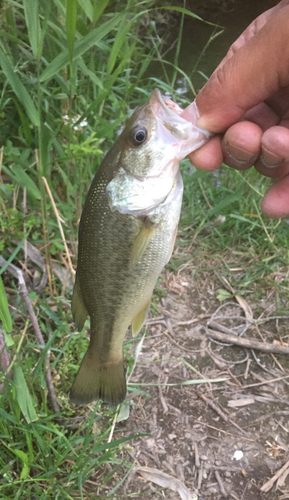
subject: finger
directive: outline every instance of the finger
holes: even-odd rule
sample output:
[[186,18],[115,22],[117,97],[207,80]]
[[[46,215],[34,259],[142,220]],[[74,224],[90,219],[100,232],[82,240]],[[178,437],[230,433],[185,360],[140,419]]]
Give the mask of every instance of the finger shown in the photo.
[[221,139],[219,136],[215,136],[206,144],[189,155],[188,156],[192,164],[197,168],[208,171],[215,170],[220,167],[223,161],[223,157],[221,145]]
[[288,32],[289,28],[289,4],[268,19],[267,23],[218,70],[210,79],[197,96],[197,104],[201,115],[197,123],[199,127],[206,128],[212,132],[218,133],[223,131],[236,121],[248,110],[289,84],[289,74],[288,70],[289,60]]
[[224,161],[227,165],[238,170],[245,170],[253,166],[258,157],[261,150],[262,129],[254,123],[242,121],[235,124],[230,127],[225,134],[222,141],[222,145]]
[[255,164],[255,168],[262,174],[274,178],[282,177],[289,172],[289,129],[282,126],[274,126],[263,133],[262,140],[261,155]]
[[266,100],[267,105],[281,118],[284,116],[284,111],[287,111],[289,108],[289,98],[288,87],[285,87],[267,99]]
[[265,195],[261,203],[261,208],[264,213],[271,218],[280,218],[285,217],[289,215],[289,174],[283,178],[279,180],[272,186],[269,189]]
[[272,127],[278,124],[280,120],[280,118],[264,101],[252,108],[243,115],[242,120],[247,120],[257,124],[264,131],[271,127]]

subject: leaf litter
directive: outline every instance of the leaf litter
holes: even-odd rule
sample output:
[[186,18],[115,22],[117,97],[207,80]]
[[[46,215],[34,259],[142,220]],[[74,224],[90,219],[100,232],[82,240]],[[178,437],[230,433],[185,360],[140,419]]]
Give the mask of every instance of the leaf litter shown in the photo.
[[[254,294],[251,290],[240,300],[225,302],[220,309],[216,296],[220,281],[214,272],[216,258],[193,280],[189,265],[180,274],[166,271],[161,285],[164,291],[155,310],[155,317],[149,317],[146,322],[147,332],[141,340],[142,349],[138,348],[138,359],[130,378],[131,389],[138,387],[139,391],[129,393],[121,422],[117,423],[118,431],[126,435],[136,430],[149,434],[141,439],[128,451],[136,466],[118,493],[128,498],[137,494],[142,498],[165,498],[171,500],[183,498],[177,487],[181,482],[190,498],[210,500],[222,500],[226,498],[253,500],[273,499],[282,500],[289,494],[287,463],[289,446],[288,407],[288,395],[289,369],[286,355],[260,351],[221,342],[212,346],[212,340],[206,334],[207,325],[214,319],[238,339],[241,331],[243,338],[271,346],[277,338],[282,346],[288,341],[288,316],[280,314],[270,306],[266,309],[260,306],[254,295],[258,284],[254,283]],[[184,385],[187,380],[195,379],[201,383],[203,378],[207,379],[206,384]],[[272,291],[268,288],[266,295],[273,304]],[[210,379],[227,379],[220,382],[211,383]],[[194,368],[195,376],[191,375],[190,366]]]
[[[165,498],[169,500],[192,499],[220,500],[225,497],[250,500],[272,499],[283,500],[289,495],[288,477],[288,400],[289,370],[286,356],[288,349],[288,316],[280,314],[272,306],[274,299],[271,288],[267,287],[265,304],[269,307],[261,307],[251,289],[246,297],[237,295],[226,278],[215,272],[216,258],[196,279],[192,279],[192,263],[188,263],[176,273],[167,270],[161,283],[162,292],[158,301],[152,305],[153,314],[146,320],[146,329],[142,337],[127,341],[127,346],[138,344],[133,350],[134,362],[129,375],[129,391],[127,400],[115,415],[108,442],[112,440],[114,432],[127,438],[137,431],[147,435],[139,438],[133,448],[125,444],[122,455],[128,454],[135,464],[128,472],[112,474],[111,484],[97,488],[101,494],[114,491],[128,498],[137,494],[142,498]],[[217,299],[219,282],[235,296],[236,302],[226,300],[220,307]],[[45,269],[33,245],[27,249],[29,257],[45,273]],[[224,336],[222,343],[214,341],[211,326]],[[67,264],[61,275],[63,283],[67,284]],[[249,341],[248,346],[235,345],[237,339]],[[255,349],[259,344],[267,348],[265,353]]]

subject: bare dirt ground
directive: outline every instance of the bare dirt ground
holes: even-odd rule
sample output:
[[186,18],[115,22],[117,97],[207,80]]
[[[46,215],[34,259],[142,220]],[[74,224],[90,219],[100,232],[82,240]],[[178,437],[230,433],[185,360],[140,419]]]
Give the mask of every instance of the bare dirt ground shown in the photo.
[[[205,334],[205,325],[216,311],[215,321],[239,333],[247,323],[247,329],[243,337],[272,344],[273,340],[288,342],[289,331],[287,318],[273,319],[258,325],[245,320],[252,314],[254,319],[276,317],[276,295],[284,302],[277,283],[283,280],[288,269],[284,268],[251,286],[241,307],[233,297],[226,306],[217,311],[221,303],[216,298],[218,288],[224,289],[222,273],[213,271],[221,266],[219,258],[207,263],[207,271],[199,271],[197,279],[193,279],[190,264],[181,268],[177,274],[166,271],[163,286],[168,295],[160,299],[157,317],[147,319],[148,332],[131,383],[154,384],[140,387],[150,395],[137,395],[127,420],[117,424],[118,434],[127,435],[137,432],[148,433],[127,446],[126,450],[135,463],[135,469],[124,482],[121,493],[129,498],[134,493],[135,498],[147,499],[190,500],[221,500],[227,498],[238,500],[289,500],[289,462],[277,480],[273,477],[289,459],[289,405],[288,388],[289,380],[288,355],[266,354],[237,346],[216,344]],[[162,488],[140,473],[143,467],[152,468],[154,478],[158,471],[177,479],[186,487],[182,493]],[[197,379],[201,382],[202,377],[212,379],[225,377],[226,381],[194,385],[169,385]],[[233,270],[235,279],[242,270],[227,261],[227,265]],[[273,478],[269,492],[261,491],[262,486]],[[270,285],[270,280],[275,280],[276,286]],[[197,375],[190,365],[202,375]]]

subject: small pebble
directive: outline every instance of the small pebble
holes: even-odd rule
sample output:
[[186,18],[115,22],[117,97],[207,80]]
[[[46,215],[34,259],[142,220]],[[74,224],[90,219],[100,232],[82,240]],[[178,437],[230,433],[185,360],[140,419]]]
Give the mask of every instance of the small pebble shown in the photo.
[[234,453],[233,457],[231,457],[231,460],[239,460],[243,458],[243,452],[240,450],[236,450]]
[[219,490],[218,489],[214,487],[211,487],[206,490],[206,494],[215,494],[219,493]]
[[168,438],[171,440],[175,439],[177,436],[176,435],[172,433],[173,434],[168,434]]

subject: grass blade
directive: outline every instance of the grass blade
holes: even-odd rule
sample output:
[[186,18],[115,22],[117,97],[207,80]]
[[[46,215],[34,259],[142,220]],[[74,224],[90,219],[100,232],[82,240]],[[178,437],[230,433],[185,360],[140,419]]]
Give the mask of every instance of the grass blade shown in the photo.
[[69,60],[71,72],[72,75],[72,69],[73,53],[75,33],[76,29],[77,9],[77,0],[66,0],[66,27],[67,43],[69,56]]
[[24,417],[28,423],[34,422],[39,419],[35,411],[33,404],[32,398],[29,391],[22,369],[19,364],[15,364],[13,370],[15,386],[16,386],[16,397],[19,405]]
[[160,9],[172,10],[185,14],[198,20],[202,21],[207,24],[214,26],[218,26],[216,24],[205,20],[199,16],[185,8],[181,7],[171,6],[162,6],[164,7],[160,7]]
[[214,207],[208,211],[209,216],[210,215],[213,215],[217,213],[219,213],[227,206],[237,201],[242,197],[244,191],[240,190],[236,193],[234,193],[227,196],[223,199]]
[[[78,0],[78,2],[80,6],[83,10],[90,21],[93,22],[94,20],[94,9],[92,4],[90,0]],[[99,3],[98,1],[97,3]]]
[[109,2],[109,0],[98,0],[96,1],[95,1],[93,17],[93,20],[94,22],[98,20],[102,14]]
[[[113,18],[108,21],[100,26],[96,28],[74,44],[74,48],[73,61],[82,55],[94,45],[95,45],[114,28],[115,28],[120,21],[122,16],[119,14],[115,14]],[[41,83],[50,79],[56,74],[66,67],[69,61],[69,57],[68,50],[64,50],[50,63],[40,76]]]
[[32,179],[28,175],[20,165],[14,165],[10,167],[15,176],[17,183],[22,187],[26,187],[28,193],[34,197],[38,200],[42,199],[41,198],[41,194],[40,191]]
[[13,452],[22,462],[23,465],[20,477],[20,480],[26,479],[29,474],[30,471],[28,455],[21,450],[9,447],[9,450]]
[[41,56],[42,50],[41,28],[40,26],[38,13],[39,7],[39,0],[23,0],[23,4],[26,24],[27,26],[29,39],[33,53],[36,59],[39,60]]
[[31,134],[30,123],[26,116],[26,115],[21,108],[20,104],[17,101],[17,99],[15,99],[13,100],[18,112],[22,125],[24,135],[27,145],[30,146],[31,144],[32,138]]
[[114,67],[116,60],[117,57],[127,37],[127,35],[133,24],[135,20],[135,18],[128,22],[124,18],[119,29],[112,48],[109,57],[107,65],[107,69],[108,73],[111,73]]
[[17,97],[24,107],[30,119],[34,126],[39,126],[40,122],[38,113],[31,98],[26,89],[14,71],[14,69],[6,56],[0,48],[0,64],[5,75]]
[[12,331],[12,321],[9,310],[7,298],[3,283],[1,276],[0,277],[0,319],[2,320],[3,326],[4,329],[7,333]]
[[28,238],[29,234],[30,231],[29,231],[18,245],[9,258],[6,262],[4,266],[0,269],[0,276],[6,270],[9,265],[13,260],[19,251],[22,247],[26,239]]

